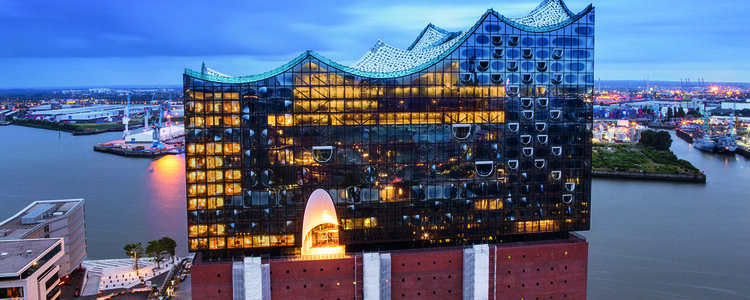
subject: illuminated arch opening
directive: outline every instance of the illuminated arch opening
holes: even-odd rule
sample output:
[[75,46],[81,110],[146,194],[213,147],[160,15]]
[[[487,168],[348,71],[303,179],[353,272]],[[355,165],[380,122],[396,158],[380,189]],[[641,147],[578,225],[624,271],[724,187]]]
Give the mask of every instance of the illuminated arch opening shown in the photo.
[[306,205],[303,222],[302,236],[303,238],[301,251],[302,255],[344,254],[344,247],[339,245],[339,230],[338,221],[334,204],[330,195],[324,189],[317,189],[311,194]]

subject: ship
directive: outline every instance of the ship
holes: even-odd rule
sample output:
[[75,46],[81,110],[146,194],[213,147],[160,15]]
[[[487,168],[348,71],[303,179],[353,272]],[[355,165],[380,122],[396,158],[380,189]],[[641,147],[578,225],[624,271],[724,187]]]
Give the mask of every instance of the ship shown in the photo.
[[708,152],[714,152],[716,148],[717,144],[715,140],[710,137],[712,136],[708,135],[703,135],[703,136],[699,138],[695,138],[693,141],[693,147]]
[[707,114],[703,119],[703,123],[702,128],[696,130],[692,133],[693,139],[693,146],[698,149],[709,152],[728,153],[733,153],[737,150],[738,146],[734,128],[734,123],[731,119],[727,127],[720,130],[722,131],[713,131],[710,124]]
[[728,134],[715,135],[714,139],[716,140],[716,147],[714,151],[724,153],[733,153],[737,150],[738,146],[736,137],[734,135],[727,133]]
[[738,146],[737,141],[734,135],[727,133],[725,134],[704,134],[702,137],[694,139],[693,143],[693,147],[708,152],[729,153],[733,153],[737,150]]

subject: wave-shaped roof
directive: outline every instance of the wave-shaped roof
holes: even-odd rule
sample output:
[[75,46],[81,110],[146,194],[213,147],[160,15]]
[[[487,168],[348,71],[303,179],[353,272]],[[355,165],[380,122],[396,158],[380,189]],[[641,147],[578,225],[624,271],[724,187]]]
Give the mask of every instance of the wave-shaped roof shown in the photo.
[[572,13],[567,7],[562,0],[545,0],[527,15],[522,17],[510,18],[504,16],[491,9],[486,12],[472,28],[465,32],[450,32],[430,24],[424,29],[413,43],[406,49],[400,49],[379,41],[361,58],[351,66],[342,65],[324,57],[312,51],[307,51],[293,60],[281,67],[271,71],[256,75],[237,77],[232,77],[206,67],[204,63],[200,72],[196,72],[189,69],[185,69],[185,74],[198,78],[211,81],[231,83],[240,83],[257,81],[277,75],[290,69],[306,58],[313,57],[327,64],[340,70],[364,77],[379,78],[390,78],[408,75],[422,70],[444,58],[467,39],[478,27],[488,15],[492,14],[509,25],[529,32],[545,32],[555,30],[571,24],[594,8],[590,5],[578,14]]
[[406,70],[419,66],[433,59],[452,47],[463,36],[461,32],[448,32],[433,25],[429,24],[411,46],[405,50],[396,48],[381,41],[379,41],[361,58],[352,67],[359,70],[378,73],[391,72]]

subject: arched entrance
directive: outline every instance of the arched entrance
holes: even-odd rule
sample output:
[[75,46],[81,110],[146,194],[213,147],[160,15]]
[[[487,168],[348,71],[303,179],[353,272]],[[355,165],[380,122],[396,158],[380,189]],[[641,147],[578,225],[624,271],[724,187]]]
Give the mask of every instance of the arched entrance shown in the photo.
[[344,247],[339,245],[339,240],[338,221],[334,204],[332,199],[328,193],[322,189],[317,189],[311,194],[306,205],[303,222],[302,237],[302,247],[301,251],[302,255],[344,254]]

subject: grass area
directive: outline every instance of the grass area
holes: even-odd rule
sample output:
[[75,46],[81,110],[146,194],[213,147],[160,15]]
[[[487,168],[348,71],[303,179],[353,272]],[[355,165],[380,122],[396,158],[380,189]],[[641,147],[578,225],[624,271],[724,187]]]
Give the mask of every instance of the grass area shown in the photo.
[[595,144],[593,148],[592,163],[595,170],[603,170],[656,173],[675,174],[701,174],[701,172],[686,160],[678,159],[672,151],[668,150],[664,151],[632,144]]

